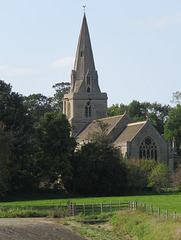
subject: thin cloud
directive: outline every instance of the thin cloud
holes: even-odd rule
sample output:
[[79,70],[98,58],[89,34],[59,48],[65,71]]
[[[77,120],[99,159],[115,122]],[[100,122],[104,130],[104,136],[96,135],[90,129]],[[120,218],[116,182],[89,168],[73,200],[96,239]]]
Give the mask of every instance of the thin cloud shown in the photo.
[[168,18],[164,17],[164,18],[159,19],[151,18],[142,20],[144,19],[140,19],[133,22],[134,25],[143,26],[147,28],[157,29],[161,29],[166,27],[169,23],[169,22]]
[[40,73],[41,72],[37,69],[33,68],[19,68],[19,67],[17,68],[6,65],[2,66],[0,66],[0,77],[1,75],[10,76],[27,76],[36,75]]
[[154,28],[159,29],[165,28],[168,24],[169,22],[167,18],[161,18],[163,19],[156,20],[153,26]]
[[70,66],[74,65],[73,64],[74,58],[72,57],[64,57],[66,58],[62,58],[57,60],[50,65],[51,68],[54,69],[60,69]]
[[181,16],[176,18],[172,21],[176,24],[181,25]]
[[181,25],[181,16],[176,17],[178,18],[169,18],[165,17],[158,19],[153,18],[145,19],[141,19],[135,20],[135,21],[131,23],[138,26],[143,26],[147,28],[157,29],[161,29],[165,28],[169,25]]

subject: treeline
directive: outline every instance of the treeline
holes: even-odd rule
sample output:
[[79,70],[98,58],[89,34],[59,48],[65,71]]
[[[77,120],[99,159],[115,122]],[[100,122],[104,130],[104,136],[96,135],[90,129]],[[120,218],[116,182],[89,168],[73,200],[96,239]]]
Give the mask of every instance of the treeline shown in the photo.
[[[156,188],[150,177],[155,165],[150,169],[146,170],[144,184],[135,185],[135,180],[132,181],[132,176],[138,176],[140,171],[137,167],[138,162],[129,164],[120,158],[110,139],[106,138],[106,126],[99,126],[100,130],[98,135],[92,136],[92,142],[84,145],[80,150],[74,151],[77,146],[75,139],[69,136],[71,129],[68,121],[62,113],[62,103],[63,95],[69,91],[70,83],[60,83],[53,86],[55,93],[53,97],[49,98],[40,94],[33,94],[26,97],[12,91],[12,86],[0,80],[0,196],[4,196],[9,193],[17,190],[21,191],[26,190],[30,191],[38,189],[51,189],[55,191],[77,194],[98,194],[105,195],[120,194],[130,189],[144,188],[148,186]],[[179,145],[181,141],[181,108],[180,104],[173,108],[166,106],[155,104],[154,113],[157,120],[164,122],[163,130],[165,135],[169,141],[175,136]],[[135,114],[129,114],[134,110],[133,103],[141,104],[139,102],[133,101],[127,108],[128,114],[135,120],[145,120],[144,117],[151,113],[149,108],[147,111],[142,107],[136,109]],[[120,106],[115,105],[108,109],[108,114],[123,114],[120,112]],[[166,186],[169,182],[164,182],[161,186]],[[163,172],[169,174],[166,167]]]

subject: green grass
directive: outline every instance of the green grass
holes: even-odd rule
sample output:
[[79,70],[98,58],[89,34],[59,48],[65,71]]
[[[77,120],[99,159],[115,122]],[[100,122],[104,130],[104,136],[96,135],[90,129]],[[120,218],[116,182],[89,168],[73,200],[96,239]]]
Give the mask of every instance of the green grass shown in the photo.
[[119,239],[126,240],[124,239],[151,240],[166,240],[181,239],[181,220],[166,219],[162,217],[160,218],[150,215],[144,212],[127,210],[128,211],[122,211],[110,213],[103,213],[98,215],[94,215],[84,216],[80,214],[79,216],[68,218],[66,218],[66,222],[62,223],[70,227],[75,231],[91,239],[98,240],[115,240]]
[[37,200],[25,201],[4,202],[0,202],[0,209],[2,209],[0,212],[0,217],[3,217],[2,214],[4,208],[6,211],[20,211],[20,209],[25,210],[37,211],[42,212],[43,216],[47,214],[47,213],[43,215],[43,212],[48,211],[54,211],[55,208],[62,208],[67,206],[67,201],[69,200],[74,203],[79,204],[83,204],[83,203],[87,204],[98,203],[104,202],[102,203],[108,203],[113,202],[111,203],[122,201],[120,202],[136,201],[139,203],[146,203],[147,205],[148,206],[153,205],[155,210],[159,207],[164,210],[168,209],[169,213],[175,211],[180,214],[181,214],[181,192],[179,193],[173,193],[157,195],[149,195],[131,196],[109,197],[96,197],[82,198],[78,198],[62,199],[64,198],[56,199]]

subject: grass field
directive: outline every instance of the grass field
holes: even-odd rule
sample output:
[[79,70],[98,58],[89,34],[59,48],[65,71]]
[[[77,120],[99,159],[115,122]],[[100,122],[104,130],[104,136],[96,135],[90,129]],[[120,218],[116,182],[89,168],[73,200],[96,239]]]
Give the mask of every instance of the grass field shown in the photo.
[[[179,214],[181,214],[181,192],[178,193],[173,193],[157,195],[149,195],[131,196],[109,197],[100,197],[78,198],[67,198],[63,199],[63,198],[58,199],[34,200],[28,201],[26,198],[26,201],[0,202],[0,217],[4,217],[2,215],[2,211],[7,213],[6,209],[7,210],[11,212],[16,211],[20,212],[22,208],[35,211],[39,211],[43,212],[44,210],[49,211],[67,206],[67,201],[69,200],[74,203],[79,204],[86,204],[99,203],[103,202],[104,203],[108,203],[113,202],[111,203],[122,201],[120,202],[136,201],[139,203],[146,203],[147,206],[153,205],[155,209],[159,207],[163,210],[169,209],[167,210],[172,213],[175,211]],[[38,214],[41,216],[41,213]],[[47,213],[43,215],[43,216],[47,214]],[[7,214],[6,217],[8,217]]]
[[[64,224],[71,228],[78,233],[87,237],[94,240],[129,240],[133,239],[142,240],[181,240],[181,220],[176,220],[170,219],[168,220],[164,218],[159,218],[155,216],[151,216],[145,212],[126,210],[128,211],[122,211],[111,213],[104,213],[96,216],[97,223],[95,220],[95,216],[78,216],[73,219],[68,218],[62,222]],[[94,223],[90,222],[94,219]]]

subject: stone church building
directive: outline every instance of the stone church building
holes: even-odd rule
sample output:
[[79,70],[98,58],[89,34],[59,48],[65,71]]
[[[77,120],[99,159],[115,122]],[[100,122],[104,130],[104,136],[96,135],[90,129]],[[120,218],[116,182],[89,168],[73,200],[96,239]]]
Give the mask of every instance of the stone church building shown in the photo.
[[64,95],[63,112],[67,117],[72,127],[73,127],[72,134],[80,145],[86,142],[90,141],[90,135],[98,130],[98,121],[107,125],[107,133],[112,139],[115,145],[120,150],[120,154],[128,159],[138,159],[142,158],[153,159],[157,161],[161,161],[169,165],[172,170],[173,168],[173,162],[171,158],[168,144],[155,128],[151,124],[149,121],[134,122],[126,113],[123,115],[111,117],[107,117],[107,94],[102,92],[101,92],[98,81],[98,75],[95,67],[94,60],[86,17],[84,14],[79,38],[74,66],[71,75],[71,85],[70,92]]

